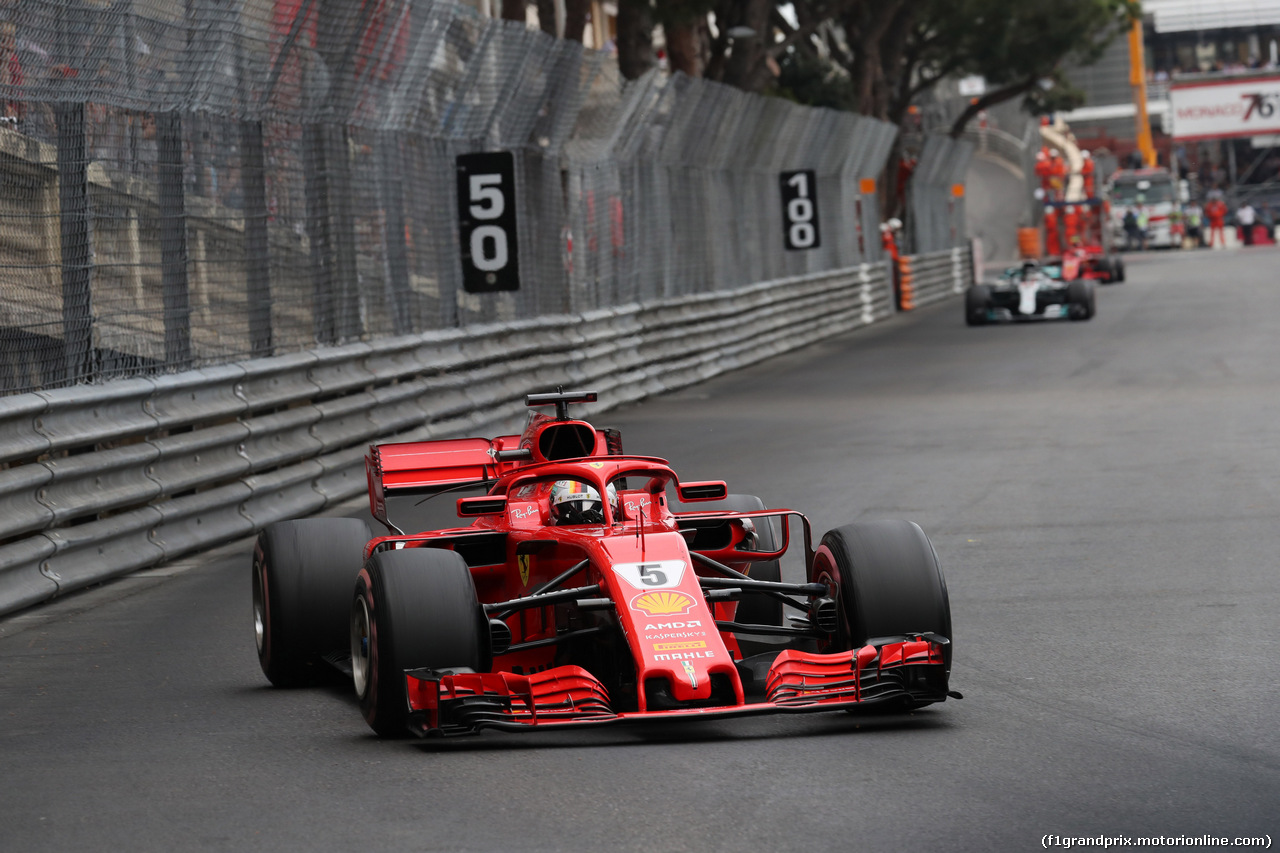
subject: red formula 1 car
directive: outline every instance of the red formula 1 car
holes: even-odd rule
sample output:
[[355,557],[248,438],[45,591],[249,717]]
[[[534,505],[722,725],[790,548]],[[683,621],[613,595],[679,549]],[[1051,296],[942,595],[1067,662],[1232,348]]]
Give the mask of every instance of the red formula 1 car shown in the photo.
[[[378,735],[453,735],[491,727],[525,729],[644,720],[880,707],[913,708],[959,696],[949,691],[951,617],[945,581],[928,537],[911,521],[855,523],[829,531],[814,548],[808,519],[790,509],[766,509],[757,497],[728,495],[724,482],[682,482],[662,458],[623,455],[620,433],[568,417],[569,404],[596,400],[595,393],[529,394],[530,407],[555,406],[555,415],[532,411],[522,435],[375,445],[366,458],[372,513],[392,534],[370,539],[365,521],[343,518],[288,521],[269,526],[258,538],[253,561],[253,600],[258,654],[264,673],[276,686],[307,681],[321,660],[350,671],[365,719]],[[445,494],[468,525],[405,534],[388,516],[388,504],[408,496],[418,500],[476,486],[484,493],[467,497]],[[799,528],[807,582],[781,583],[779,566]]]

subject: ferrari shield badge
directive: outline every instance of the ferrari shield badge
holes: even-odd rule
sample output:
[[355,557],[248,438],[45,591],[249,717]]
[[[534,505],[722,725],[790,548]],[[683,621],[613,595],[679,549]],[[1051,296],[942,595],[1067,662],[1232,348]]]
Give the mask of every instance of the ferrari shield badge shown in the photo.
[[691,662],[685,659],[682,663],[683,668],[690,681],[691,686],[695,689],[698,687],[698,681],[696,672]]
[[527,586],[529,580],[531,555],[527,554],[522,554],[517,556],[518,571],[522,586]]

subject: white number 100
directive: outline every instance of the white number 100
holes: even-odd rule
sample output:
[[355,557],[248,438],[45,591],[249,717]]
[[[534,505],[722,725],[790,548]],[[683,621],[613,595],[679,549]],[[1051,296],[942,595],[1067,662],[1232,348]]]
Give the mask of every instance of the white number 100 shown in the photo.
[[789,236],[792,244],[797,248],[807,248],[813,245],[816,237],[815,229],[811,223],[813,216],[813,205],[809,197],[809,190],[807,176],[804,172],[798,172],[786,182],[797,190],[797,198],[792,199],[787,206],[787,216],[790,221]]

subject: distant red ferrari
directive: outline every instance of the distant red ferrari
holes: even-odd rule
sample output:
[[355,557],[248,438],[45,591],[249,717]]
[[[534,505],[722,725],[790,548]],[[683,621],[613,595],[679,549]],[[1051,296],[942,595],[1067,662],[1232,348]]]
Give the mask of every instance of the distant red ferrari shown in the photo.
[[[261,668],[274,685],[306,683],[324,661],[350,672],[365,720],[380,736],[464,734],[490,727],[509,729],[597,725],[613,722],[882,707],[910,709],[960,696],[949,691],[951,619],[946,585],[932,545],[920,527],[906,520],[854,523],[828,531],[814,548],[808,518],[790,509],[768,509],[754,496],[728,495],[725,482],[681,482],[664,459],[623,454],[620,434],[568,416],[569,404],[596,401],[596,393],[528,394],[529,407],[554,407],[554,415],[533,411],[521,435],[375,445],[366,459],[372,513],[391,533],[371,539],[363,520],[309,519],[272,524],[257,538],[252,571],[255,632]],[[388,501],[408,496],[423,499],[464,488],[484,493],[452,499],[467,525],[407,534],[388,517]],[[807,582],[782,583],[779,566],[798,525]]]

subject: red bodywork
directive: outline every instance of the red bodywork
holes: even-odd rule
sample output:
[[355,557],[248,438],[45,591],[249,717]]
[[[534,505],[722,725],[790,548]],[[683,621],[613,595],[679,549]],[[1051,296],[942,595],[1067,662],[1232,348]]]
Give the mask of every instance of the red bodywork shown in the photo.
[[[418,734],[457,734],[488,726],[511,728],[596,724],[621,720],[833,709],[902,696],[918,670],[944,667],[942,645],[929,637],[902,637],[857,649],[834,649],[820,638],[809,645],[822,651],[791,649],[776,655],[756,695],[749,697],[740,667],[745,651],[731,627],[738,605],[699,579],[724,577],[699,560],[709,560],[749,576],[752,564],[777,558],[789,548],[792,523],[801,522],[808,578],[814,555],[808,520],[792,510],[672,512],[669,487],[688,500],[696,500],[664,459],[622,455],[620,435],[580,421],[534,413],[522,435],[376,445],[366,458],[372,513],[394,533],[369,542],[364,556],[383,549],[428,547],[458,550],[469,566],[481,604],[510,629],[510,651],[495,651],[488,673],[411,670],[406,675],[412,727]],[[460,516],[477,515],[468,526],[405,535],[387,517],[388,495],[421,494],[466,484],[485,485],[487,496],[458,500]],[[610,483],[617,489],[617,506],[606,505],[604,523],[554,527],[547,495],[552,482],[565,479],[584,481],[604,496]],[[752,551],[753,529],[780,518],[781,540],[775,551]],[[566,641],[594,630],[596,638],[576,646],[589,660],[567,660]],[[582,600],[550,599],[546,605],[529,606],[529,598],[584,588]],[[724,483],[684,484],[716,497],[724,495]],[[698,539],[714,529],[717,541]]]
[[1090,198],[1068,203],[1059,202],[1046,204],[1044,225],[1046,257],[1041,261],[1046,264],[1059,264],[1062,269],[1062,278],[1066,281],[1081,279],[1109,282],[1113,280],[1113,266],[1108,262],[1111,254],[1107,224],[1109,216],[1109,202],[1104,199]]

